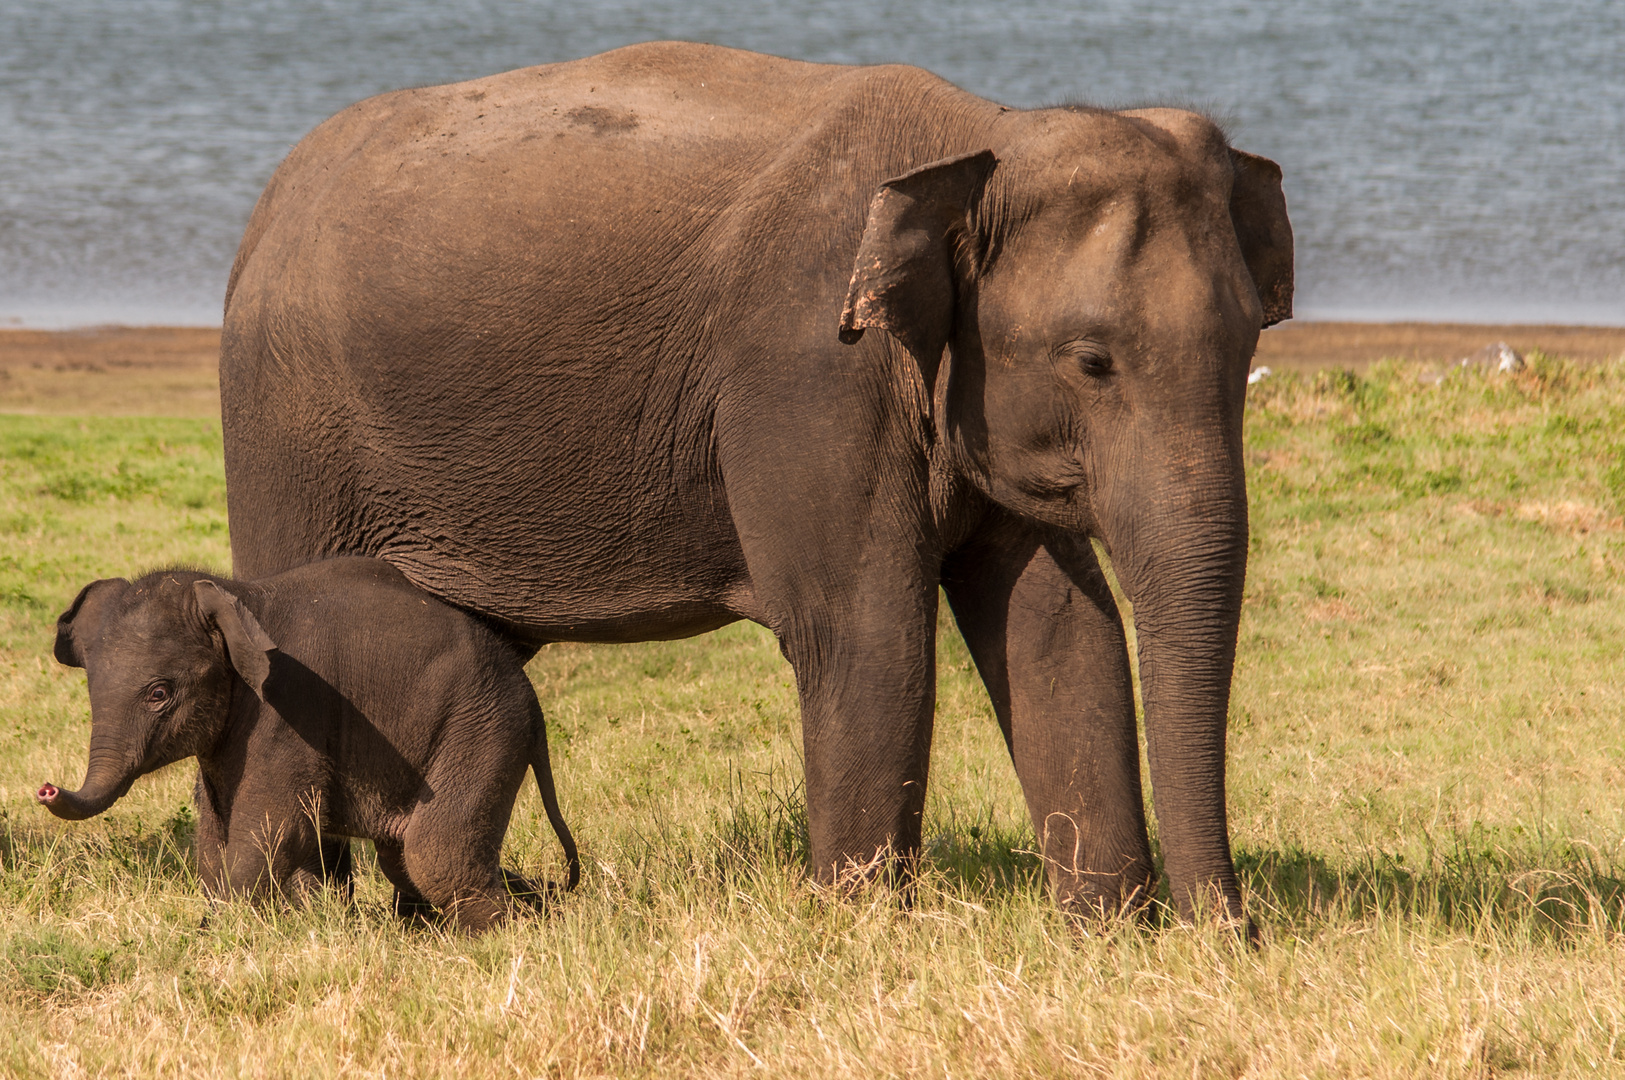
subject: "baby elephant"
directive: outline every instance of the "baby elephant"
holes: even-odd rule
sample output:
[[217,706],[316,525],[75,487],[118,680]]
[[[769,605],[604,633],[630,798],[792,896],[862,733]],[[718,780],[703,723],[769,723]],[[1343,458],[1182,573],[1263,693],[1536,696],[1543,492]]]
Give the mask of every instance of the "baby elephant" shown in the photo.
[[78,820],[100,813],[127,792],[137,777],[194,754],[200,760],[198,862],[204,884],[213,894],[282,892],[300,898],[320,881],[323,834],[371,839],[403,913],[434,904],[463,929],[481,930],[507,915],[511,891],[535,894],[525,881],[500,869],[499,852],[526,769],[533,768],[547,816],[568,857],[568,889],[580,878],[577,850],[556,802],[541,709],[515,649],[484,624],[418,590],[385,561],[340,557],[248,583],[187,570],[155,571],[135,581],[108,578],[87,586],[58,620],[55,657],[87,671],[92,717],[88,771],[79,792],[42,785],[36,799],[61,819]]

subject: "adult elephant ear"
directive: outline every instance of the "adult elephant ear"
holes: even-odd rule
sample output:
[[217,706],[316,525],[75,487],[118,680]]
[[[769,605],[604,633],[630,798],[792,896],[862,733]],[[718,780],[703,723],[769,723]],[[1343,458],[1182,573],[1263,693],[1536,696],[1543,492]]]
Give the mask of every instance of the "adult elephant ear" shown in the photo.
[[986,150],[939,160],[884,182],[871,202],[840,322],[840,341],[855,344],[867,328],[884,329],[898,339],[919,364],[927,386],[931,387],[952,327],[957,288],[955,258],[957,244],[969,228],[969,210],[997,162],[991,151]]
[[1267,327],[1291,318],[1294,282],[1293,236],[1281,183],[1282,171],[1274,161],[1231,148],[1234,176],[1230,205],[1231,216],[1244,259],[1264,308],[1263,326]]
[[237,597],[222,589],[215,582],[204,579],[194,583],[194,593],[205,619],[214,625],[224,638],[228,659],[234,670],[261,700],[265,701],[265,686],[270,674],[270,654],[278,648],[250,610]]

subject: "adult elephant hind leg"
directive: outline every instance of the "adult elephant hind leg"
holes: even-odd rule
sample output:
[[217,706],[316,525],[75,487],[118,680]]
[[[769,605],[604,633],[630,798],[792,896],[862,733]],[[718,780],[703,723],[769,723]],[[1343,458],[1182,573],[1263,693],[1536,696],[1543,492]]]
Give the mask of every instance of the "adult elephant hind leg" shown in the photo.
[[1154,874],[1146,830],[1131,676],[1124,630],[1112,594],[1086,537],[1042,532],[1009,521],[952,558],[944,569],[944,586],[957,621],[988,690],[1018,774],[1056,900],[1064,910],[1106,916],[1140,909],[1153,896]]
[[537,881],[503,867],[501,871],[504,892],[512,902],[523,905],[530,911],[545,915],[555,902],[563,898],[564,888],[555,882],[543,880]]

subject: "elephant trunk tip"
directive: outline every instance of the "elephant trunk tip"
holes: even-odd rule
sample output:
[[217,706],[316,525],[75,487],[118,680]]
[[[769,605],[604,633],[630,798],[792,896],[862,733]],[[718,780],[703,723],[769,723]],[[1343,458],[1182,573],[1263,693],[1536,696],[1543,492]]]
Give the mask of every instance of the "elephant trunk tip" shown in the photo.
[[36,792],[36,801],[54,811],[58,809],[56,804],[61,793],[59,789],[49,782],[45,782]]
[[36,801],[60,819],[73,821],[86,819],[100,813],[105,807],[96,800],[83,800],[78,793],[62,790],[47,781],[36,792]]

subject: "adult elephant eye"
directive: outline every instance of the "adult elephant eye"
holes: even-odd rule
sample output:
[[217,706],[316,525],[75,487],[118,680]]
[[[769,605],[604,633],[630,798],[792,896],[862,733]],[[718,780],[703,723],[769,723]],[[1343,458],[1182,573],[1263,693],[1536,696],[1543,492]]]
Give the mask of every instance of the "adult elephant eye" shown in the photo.
[[1074,341],[1062,346],[1057,351],[1086,374],[1095,377],[1102,377],[1112,370],[1112,358],[1104,348],[1091,342]]

